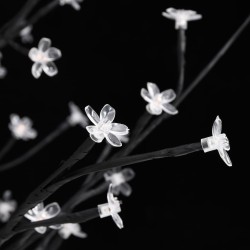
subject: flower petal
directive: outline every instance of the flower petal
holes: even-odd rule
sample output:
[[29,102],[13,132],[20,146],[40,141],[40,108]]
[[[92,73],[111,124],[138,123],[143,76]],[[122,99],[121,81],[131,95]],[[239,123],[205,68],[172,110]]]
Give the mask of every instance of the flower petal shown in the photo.
[[44,52],[48,50],[51,45],[51,40],[48,38],[43,38],[39,41],[38,48],[38,49]]
[[36,62],[37,60],[38,54],[40,53],[37,48],[31,48],[28,54],[29,58],[33,61]]
[[135,177],[135,173],[133,169],[129,168],[126,168],[121,171],[123,175],[125,180],[128,181],[129,181]]
[[160,91],[157,85],[153,83],[149,83],[151,82],[147,83],[147,87],[150,95],[152,99],[157,93],[158,95],[160,93]]
[[32,66],[32,67],[31,71],[33,76],[37,79],[41,76],[42,70],[42,64],[37,62],[35,62]]
[[168,103],[173,101],[176,97],[176,95],[173,89],[169,89],[164,91],[161,93],[162,104],[163,103]]
[[100,119],[96,112],[92,109],[92,107],[88,105],[88,106],[85,107],[85,111],[88,117],[91,121],[93,124],[97,125],[100,121]]
[[220,118],[218,117],[220,116],[217,116],[213,124],[212,129],[212,134],[213,136],[220,135],[222,131],[222,122]]
[[103,141],[104,137],[103,133],[102,135],[94,134],[90,134],[91,139],[97,143],[101,143]]
[[56,48],[52,47],[48,49],[47,54],[47,55],[49,59],[54,61],[55,60],[59,59],[62,55],[60,50]]
[[148,102],[151,102],[151,98],[152,99],[148,91],[144,88],[142,88],[141,91],[141,95],[144,100]]
[[114,213],[111,215],[114,221],[118,227],[118,228],[122,229],[123,227],[123,222],[121,218],[117,213]]
[[54,203],[49,204],[45,207],[43,213],[44,211],[44,215],[47,219],[52,218],[58,215],[61,211],[61,209],[58,203],[54,202]]
[[123,124],[116,123],[112,123],[112,127],[111,129],[112,133],[119,135],[125,135],[129,133],[129,130],[127,126]]
[[105,137],[106,139],[112,146],[117,147],[121,147],[122,145],[121,141],[118,139],[118,137],[111,133],[110,133],[106,136]]
[[11,124],[16,125],[18,125],[20,121],[20,117],[16,114],[11,114],[10,116]]
[[100,119],[103,120],[109,121],[112,122],[114,120],[115,116],[115,109],[108,104],[106,104],[102,109],[100,113]]
[[43,234],[47,231],[47,227],[42,227],[44,226],[40,227],[36,227],[35,230],[36,231],[41,234]]
[[58,70],[54,62],[47,62],[47,63],[43,65],[43,69],[46,74],[51,77],[56,75],[58,72]]
[[97,133],[98,130],[96,126],[92,125],[88,126],[86,126],[86,130],[91,134]]
[[224,149],[218,149],[218,151],[220,155],[220,156],[225,163],[229,166],[231,167],[232,165],[232,163],[228,154]]
[[131,195],[132,191],[132,190],[131,186],[127,183],[123,183],[118,187],[120,187],[120,191],[124,196],[128,196],[127,197]]
[[178,110],[171,104],[167,103],[163,103],[162,106],[163,110],[167,113],[173,115],[178,114]]

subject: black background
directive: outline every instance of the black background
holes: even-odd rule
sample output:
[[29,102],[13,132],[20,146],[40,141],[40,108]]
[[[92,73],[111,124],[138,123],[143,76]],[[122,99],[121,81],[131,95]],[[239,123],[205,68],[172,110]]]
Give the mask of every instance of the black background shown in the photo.
[[[193,9],[204,16],[202,20],[189,23],[187,33],[187,70],[185,83],[186,87],[210,60],[248,15],[249,10],[247,2],[229,3],[218,5],[218,1],[202,1],[198,4],[193,1],[141,0],[85,0],[79,13],[69,6],[59,7],[34,26],[34,43],[30,46],[36,46],[41,37],[51,37],[53,45],[62,51],[62,58],[56,62],[60,73],[52,79],[43,74],[39,80],[33,78],[30,71],[33,62],[9,47],[3,49],[3,64],[9,70],[6,78],[0,81],[0,147],[4,146],[11,134],[8,129],[9,115],[13,113],[31,117],[40,136],[34,141],[17,143],[4,161],[11,159],[26,151],[59,125],[68,115],[68,102],[73,101],[83,109],[87,105],[91,105],[98,113],[106,102],[113,106],[117,112],[116,121],[128,125],[131,131],[139,116],[144,112],[146,103],[140,96],[140,90],[148,82],[157,83],[161,90],[175,87],[177,79],[176,54],[176,32],[173,21],[165,19],[160,13],[169,7]],[[147,245],[159,249],[185,249],[189,248],[210,249],[216,247],[223,249],[249,249],[250,243],[248,152],[244,146],[247,142],[248,131],[245,127],[248,114],[247,90],[250,82],[249,64],[250,48],[249,26],[231,49],[179,108],[180,113],[160,126],[134,153],[141,153],[198,141],[204,137],[210,136],[212,124],[216,116],[220,115],[223,122],[223,131],[229,136],[231,147],[230,155],[233,162],[233,168],[228,168],[222,161],[216,152],[205,154],[201,152],[180,158],[159,160],[134,166],[137,176],[131,183],[133,187],[133,195],[128,198],[120,197],[123,201],[121,216],[125,225],[124,230],[119,230],[110,218],[92,221],[82,225],[83,230],[89,234],[88,240],[81,240],[73,237],[65,243],[65,249],[87,249],[99,247],[113,249],[127,249],[137,244],[141,247]],[[31,160],[15,169],[0,174],[0,194],[7,188],[13,190],[14,198],[21,202],[33,188],[74,151],[88,135],[82,128],[76,127],[68,131]],[[10,0],[0,2],[0,24],[4,23],[15,14],[22,5],[23,1]],[[74,193],[81,180],[66,186],[47,201],[57,201],[61,204]],[[90,208],[106,201],[106,193],[84,204],[81,208]],[[105,143],[97,145],[88,159],[77,166],[81,166],[95,160]],[[42,1],[42,5],[50,1]]]

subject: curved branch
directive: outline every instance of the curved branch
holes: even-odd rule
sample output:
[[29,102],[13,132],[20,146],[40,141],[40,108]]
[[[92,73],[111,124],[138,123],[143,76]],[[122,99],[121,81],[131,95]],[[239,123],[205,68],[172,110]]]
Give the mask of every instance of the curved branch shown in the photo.
[[47,227],[53,225],[58,225],[68,223],[82,223],[99,217],[99,215],[98,208],[94,208],[90,209],[75,213],[68,213],[56,216],[56,217],[46,220],[39,221],[35,222],[26,222],[26,221],[21,223],[14,228],[13,229],[14,232],[17,233],[34,228],[43,226]]

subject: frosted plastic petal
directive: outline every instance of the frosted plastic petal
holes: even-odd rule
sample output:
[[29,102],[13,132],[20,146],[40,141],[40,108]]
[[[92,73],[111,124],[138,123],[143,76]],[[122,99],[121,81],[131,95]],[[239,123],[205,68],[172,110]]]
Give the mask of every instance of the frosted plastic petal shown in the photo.
[[124,226],[123,227],[123,222],[120,216],[116,213],[115,213],[111,215],[114,221],[118,227],[118,228],[122,229]]
[[42,52],[46,52],[49,48],[51,45],[51,40],[48,38],[43,38],[39,41],[38,48],[38,49],[42,51]]
[[147,83],[147,86],[150,96],[153,98],[155,95],[160,93],[159,89],[156,84],[152,83]]
[[116,186],[114,186],[112,187],[112,191],[114,195],[119,195],[120,191],[120,185]]
[[125,196],[130,196],[132,192],[132,190],[131,186],[127,183],[123,183],[119,186],[120,188],[120,192]]
[[118,137],[111,133],[110,133],[106,136],[105,136],[107,141],[113,146],[116,147],[121,147],[122,145],[121,141],[118,139]]
[[104,137],[104,135],[102,136],[98,136],[98,137],[94,134],[90,134],[91,139],[97,143],[101,143],[103,141]]
[[162,106],[163,110],[167,113],[173,115],[177,114],[178,112],[178,110],[171,104],[167,103],[163,103]]
[[52,47],[48,49],[47,54],[47,55],[49,59],[54,61],[55,60],[59,59],[62,55],[60,50],[56,48]]
[[37,79],[41,76],[42,70],[42,64],[38,62],[35,62],[32,66],[32,67],[31,71],[33,76]]
[[115,109],[108,104],[106,104],[102,109],[100,113],[100,119],[103,120],[112,122],[114,120],[115,116]]
[[112,133],[119,135],[124,135],[128,134],[129,130],[127,126],[123,124],[116,123],[112,123],[112,127],[111,129]]
[[93,134],[97,132],[98,130],[96,126],[92,125],[88,126],[87,125],[86,130],[91,134]]
[[228,154],[224,149],[218,149],[218,151],[220,155],[220,156],[225,163],[229,166],[231,167],[232,165],[232,163]]
[[135,176],[135,174],[134,170],[133,170],[130,168],[126,168],[121,171],[123,175],[125,180],[128,181],[132,180]]
[[36,227],[35,230],[36,231],[41,234],[44,234],[47,230],[47,228],[45,227]]
[[15,114],[11,114],[10,117],[11,123],[14,125],[18,125],[20,120],[20,117],[19,116]]
[[43,65],[43,69],[46,74],[51,77],[56,75],[58,72],[58,70],[54,62],[48,62],[44,64]]
[[212,129],[212,135],[215,136],[221,134],[222,130],[222,122],[220,118],[218,117],[220,116],[217,116],[213,124]]
[[100,119],[96,112],[93,110],[91,106],[86,106],[85,109],[85,111],[88,117],[91,121],[93,124],[97,125],[100,121]]
[[37,48],[31,48],[28,55],[31,60],[35,62],[36,62],[39,54],[40,53]]
[[47,218],[51,218],[56,216],[60,213],[61,209],[58,203],[54,202],[55,203],[48,204],[44,209],[44,214],[46,217]]
[[142,88],[141,91],[141,95],[144,100],[148,102],[151,102],[152,98],[149,93],[145,88]]
[[167,103],[171,102],[176,98],[176,94],[175,94],[174,90],[170,89],[163,91],[161,94],[162,103]]

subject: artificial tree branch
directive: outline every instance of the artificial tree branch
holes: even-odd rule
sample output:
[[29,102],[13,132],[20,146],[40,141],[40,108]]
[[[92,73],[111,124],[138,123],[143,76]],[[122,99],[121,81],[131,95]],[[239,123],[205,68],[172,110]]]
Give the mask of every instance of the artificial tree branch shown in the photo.
[[68,213],[62,214],[50,219],[34,222],[30,222],[24,221],[18,224],[13,230],[15,233],[19,233],[30,229],[34,229],[34,228],[43,226],[47,227],[53,225],[58,225],[68,223],[82,223],[99,217],[99,214],[97,206],[96,208],[88,209],[80,212],[74,213]]
[[185,60],[186,42],[185,29],[179,28],[178,31],[178,36],[177,49],[177,53],[178,71],[178,82],[176,92],[178,98],[181,93],[182,93],[184,86],[185,68]]
[[196,143],[188,144],[171,148],[167,148],[162,150],[136,155],[124,157],[117,159],[112,160],[84,167],[66,175],[63,179],[56,182],[47,188],[52,192],[58,189],[62,186],[71,181],[91,173],[96,172],[104,171],[109,169],[131,165],[151,160],[164,158],[169,157],[176,157],[185,155],[199,151],[203,150],[202,149],[200,142]]
[[15,212],[6,226],[1,230],[0,235],[0,246],[7,240],[11,238],[14,234],[13,229],[17,224],[22,219],[24,214],[29,210],[36,206],[39,203],[43,201],[47,198],[54,192],[47,189],[46,186],[50,184],[52,180],[56,179],[63,171],[70,169],[74,165],[81,160],[86,157],[95,144],[89,137],[69,158],[69,159],[62,163],[62,165],[53,173],[41,184],[29,195],[24,203],[20,205],[16,212]]
[[7,142],[5,146],[4,146],[0,152],[0,160],[12,149],[16,142],[16,139],[13,137],[11,137]]
[[[198,75],[194,80],[175,102],[175,106],[178,107],[198,85],[205,77],[214,67],[239,37],[249,24],[250,22],[250,14],[236,31],[223,46],[217,53],[213,58]],[[171,117],[171,116],[165,113],[152,121],[151,123],[140,135],[134,143],[129,145],[129,149],[127,150],[127,154],[130,154],[147,136],[165,120]]]
[[28,151],[21,156],[9,162],[0,165],[0,172],[2,172],[13,168],[23,163],[28,160],[39,152],[46,146],[53,141],[72,126],[66,121],[62,123],[52,132],[36,145],[33,147]]

